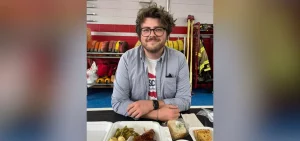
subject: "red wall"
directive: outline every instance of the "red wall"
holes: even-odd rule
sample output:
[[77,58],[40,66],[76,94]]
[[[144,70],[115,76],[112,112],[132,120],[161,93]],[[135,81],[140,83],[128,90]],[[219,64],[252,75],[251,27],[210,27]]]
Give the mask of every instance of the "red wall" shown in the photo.
[[[115,33],[113,32],[122,33],[135,33],[135,25],[126,25],[106,24],[87,24],[87,27],[91,29],[92,32],[110,32]],[[92,38],[94,40],[103,41],[118,40],[122,40],[127,41],[131,49],[134,46],[138,40],[138,37],[136,36],[115,36],[93,35]],[[205,38],[203,39],[203,43],[204,45],[209,58],[210,64],[213,71],[213,39],[211,35],[211,38]],[[186,34],[187,32],[187,27],[183,26],[176,26],[178,27],[174,27],[173,30],[171,34]],[[201,31],[200,33],[201,35],[206,34],[213,34],[213,31]],[[200,88],[201,87],[211,87],[211,84],[205,85],[207,84],[201,84]],[[172,40],[177,40],[177,38],[175,37],[169,39]],[[92,60],[96,60],[98,59],[94,59]]]
[[[87,24],[87,27],[91,29],[91,31],[98,32],[112,32],[135,33],[135,25],[123,25],[105,24]],[[97,35],[93,35],[92,38],[94,40],[103,41],[118,40],[122,40],[127,41],[131,49],[134,46],[138,40],[137,36],[107,36]],[[174,31],[170,34],[186,34],[187,32],[187,28],[185,27],[174,27],[173,30]],[[175,40],[178,38],[170,38],[170,40]]]
[[[92,32],[109,32],[130,33],[135,33],[135,25],[126,25],[106,24],[87,24],[87,27],[91,29]],[[134,46],[138,40],[137,36],[109,36],[97,35],[93,35],[92,38],[94,40],[103,41],[118,40],[122,40],[127,41],[131,49]],[[204,38],[203,41],[203,43],[206,49],[212,69],[213,69],[213,38]],[[176,26],[178,27],[174,27],[172,33],[170,34],[186,34],[187,32],[187,27],[183,26]],[[213,31],[201,31],[201,34],[213,34]],[[174,37],[176,38],[170,38],[170,40],[175,40],[178,38]]]
[[[103,32],[125,32],[129,33],[127,32],[135,33],[135,25],[124,25],[108,24],[87,24],[87,28],[88,26],[92,31]],[[186,34],[187,30],[188,29],[184,26],[178,26],[173,28],[173,32],[171,33],[176,34]]]

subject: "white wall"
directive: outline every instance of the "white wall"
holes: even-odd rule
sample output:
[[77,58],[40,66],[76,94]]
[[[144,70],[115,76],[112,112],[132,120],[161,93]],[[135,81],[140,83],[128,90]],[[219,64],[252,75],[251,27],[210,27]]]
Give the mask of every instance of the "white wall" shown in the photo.
[[[87,13],[96,13],[96,16],[87,15],[87,20],[95,20],[98,22],[89,22],[87,23],[110,24],[125,24],[134,25],[137,12],[144,5],[137,2],[140,0],[99,0],[95,1],[87,1],[87,6],[96,6],[96,8],[87,8]],[[175,15],[173,16],[178,19],[176,23],[177,26],[186,26],[186,21],[187,15],[191,14],[195,16],[195,21],[198,21],[202,23],[213,23],[213,0],[169,0],[170,2],[169,7],[170,5],[170,12]],[[152,0],[162,6],[167,7],[167,0]]]
[[181,26],[186,26],[187,24],[187,16],[189,15],[193,15],[195,19],[195,22],[213,24],[213,0],[170,0],[170,13],[174,14],[174,17],[178,19],[177,20],[176,25]]

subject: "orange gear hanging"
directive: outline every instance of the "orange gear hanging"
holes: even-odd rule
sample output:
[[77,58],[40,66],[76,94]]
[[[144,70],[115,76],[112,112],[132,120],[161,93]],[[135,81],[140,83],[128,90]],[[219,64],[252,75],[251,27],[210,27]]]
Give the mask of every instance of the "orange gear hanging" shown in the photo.
[[98,78],[96,82],[99,83],[104,83],[105,81],[105,79],[103,78]]

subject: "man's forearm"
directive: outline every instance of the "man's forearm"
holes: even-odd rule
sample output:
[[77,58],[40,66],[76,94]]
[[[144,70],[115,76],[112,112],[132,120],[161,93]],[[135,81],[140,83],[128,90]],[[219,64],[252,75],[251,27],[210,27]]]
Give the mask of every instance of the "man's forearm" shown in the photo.
[[[143,116],[141,117],[144,118],[155,120],[158,120],[158,110],[151,110],[151,111]],[[158,101],[159,103],[159,109],[163,107],[165,105],[164,101],[160,100]]]
[[[166,103],[162,100],[157,101],[159,102],[159,108],[162,108],[165,104]],[[152,100],[148,100],[147,103],[149,102],[149,105],[153,106],[151,107],[151,111],[154,110],[153,101]]]
[[159,102],[159,108],[162,108],[165,104],[165,102],[161,100],[157,101]]
[[[156,120],[158,119],[158,110],[151,110],[151,111],[143,116],[141,117],[144,118]],[[165,105],[164,101],[159,100],[158,103],[159,101],[159,109],[163,107]]]
[[175,105],[179,107],[178,108],[181,110],[179,111],[185,111],[189,109],[190,107],[190,99],[188,99],[189,97],[186,99],[182,98],[178,98],[164,99],[165,104],[171,105]]
[[158,120],[158,110],[153,110],[143,116],[141,117],[144,118],[155,120]]
[[128,105],[129,105],[134,102],[130,100],[126,100],[119,102],[121,101],[117,101],[119,100],[113,97],[112,98],[112,107],[115,112],[122,115],[127,116],[128,116],[127,111],[128,110],[124,107],[128,107]]

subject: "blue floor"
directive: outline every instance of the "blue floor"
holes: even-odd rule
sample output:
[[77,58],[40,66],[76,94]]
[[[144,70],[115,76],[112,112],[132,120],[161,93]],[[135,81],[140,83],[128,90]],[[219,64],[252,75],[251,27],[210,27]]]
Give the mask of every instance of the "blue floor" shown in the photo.
[[[87,108],[111,108],[111,99],[112,89],[88,89],[87,104]],[[213,104],[213,94],[208,92],[205,90],[195,89],[194,91],[193,89],[192,102],[192,106],[212,106]]]

